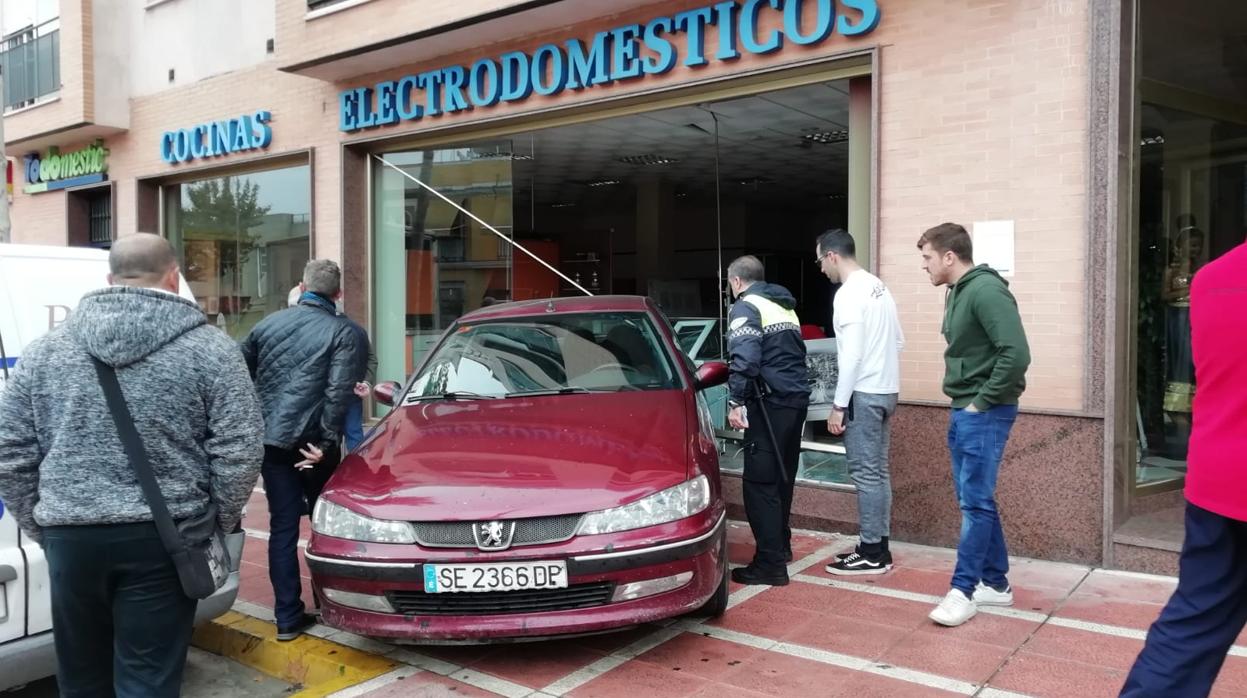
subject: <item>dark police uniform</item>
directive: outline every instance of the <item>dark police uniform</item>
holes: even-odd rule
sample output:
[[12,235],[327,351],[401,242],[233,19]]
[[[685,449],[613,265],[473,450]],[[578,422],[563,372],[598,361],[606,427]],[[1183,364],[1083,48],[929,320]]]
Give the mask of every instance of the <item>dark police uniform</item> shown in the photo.
[[[756,542],[756,553],[750,568],[759,575],[786,578],[786,562],[791,556],[789,517],[800,452],[801,435],[809,404],[810,388],[804,344],[792,294],[781,286],[758,282],[746,289],[729,311],[728,342],[731,373],[729,379],[730,406],[746,405],[748,426],[745,432],[743,495],[746,514]],[[763,410],[769,419],[774,441],[768,432]]]

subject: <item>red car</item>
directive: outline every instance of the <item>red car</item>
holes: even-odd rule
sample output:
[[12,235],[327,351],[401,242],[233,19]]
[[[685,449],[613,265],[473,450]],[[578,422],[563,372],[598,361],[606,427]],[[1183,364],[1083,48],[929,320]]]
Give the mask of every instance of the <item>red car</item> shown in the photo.
[[676,346],[668,321],[648,298],[615,296],[534,301],[487,307],[466,315],[449,328],[406,385],[382,384],[374,391],[378,401],[395,407],[355,452],[344,459],[315,507],[312,536],[306,554],[326,624],[362,635],[414,643],[550,637],[594,633],[693,612],[721,615],[728,599],[725,513],[712,420],[700,390],[726,381],[728,366],[715,362],[696,369]]

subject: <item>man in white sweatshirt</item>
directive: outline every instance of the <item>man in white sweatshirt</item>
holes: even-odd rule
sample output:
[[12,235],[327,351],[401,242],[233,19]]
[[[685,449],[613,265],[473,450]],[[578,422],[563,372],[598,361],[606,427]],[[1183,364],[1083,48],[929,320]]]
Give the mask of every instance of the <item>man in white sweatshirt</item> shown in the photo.
[[855,259],[855,243],[849,233],[839,228],[822,233],[816,244],[817,263],[830,280],[842,284],[833,301],[833,322],[837,343],[838,377],[832,412],[827,425],[833,435],[843,435],[849,469],[858,493],[860,543],[853,552],[841,555],[825,569],[834,575],[866,575],[887,573],[893,565],[889,545],[892,494],[889,467],[890,419],[896,408],[899,390],[899,354],[905,344],[893,297],[882,281],[861,267]]

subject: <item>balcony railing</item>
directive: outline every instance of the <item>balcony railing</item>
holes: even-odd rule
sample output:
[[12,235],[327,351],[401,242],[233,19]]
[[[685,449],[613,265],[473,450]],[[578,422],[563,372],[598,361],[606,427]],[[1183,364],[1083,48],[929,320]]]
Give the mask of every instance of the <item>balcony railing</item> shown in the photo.
[[60,47],[59,17],[39,25],[26,28],[6,36],[0,44],[0,69],[4,85],[4,110],[8,111],[22,108],[34,104],[41,98],[58,92],[61,88],[59,51]]

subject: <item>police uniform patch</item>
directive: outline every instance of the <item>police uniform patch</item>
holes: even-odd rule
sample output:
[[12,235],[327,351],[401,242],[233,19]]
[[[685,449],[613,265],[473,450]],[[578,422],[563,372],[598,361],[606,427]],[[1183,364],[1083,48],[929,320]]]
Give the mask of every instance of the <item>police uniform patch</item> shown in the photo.
[[748,318],[744,317],[739,317],[732,320],[729,326],[729,330],[736,330],[741,328],[748,322]]

